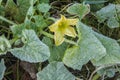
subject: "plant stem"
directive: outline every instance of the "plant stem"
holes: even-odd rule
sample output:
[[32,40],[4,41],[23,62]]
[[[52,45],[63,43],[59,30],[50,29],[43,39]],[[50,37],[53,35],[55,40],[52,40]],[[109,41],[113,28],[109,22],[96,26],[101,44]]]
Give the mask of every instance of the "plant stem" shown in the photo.
[[[54,36],[42,30],[41,29],[41,33],[46,36],[50,38],[54,39]],[[66,42],[77,46],[78,44],[75,42],[67,39],[63,40]]]
[[76,42],[66,39],[65,38],[65,42],[78,46],[78,44]]
[[9,20],[2,16],[0,16],[0,19],[10,24],[14,25],[17,24]]
[[93,80],[98,80],[98,79],[100,76],[101,75],[97,74],[93,76]]
[[17,80],[19,80],[19,59],[17,62]]
[[42,30],[39,32],[46,36],[53,39],[54,38],[53,35],[50,34]]
[[4,74],[5,76],[10,74],[14,71],[10,70],[12,71],[7,72]]

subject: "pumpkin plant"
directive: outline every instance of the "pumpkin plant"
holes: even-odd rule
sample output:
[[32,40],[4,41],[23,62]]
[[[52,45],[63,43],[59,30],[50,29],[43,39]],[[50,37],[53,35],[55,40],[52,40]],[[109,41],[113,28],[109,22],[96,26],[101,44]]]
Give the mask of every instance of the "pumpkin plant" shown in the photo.
[[[96,30],[91,26],[87,23],[89,22],[92,24],[96,25],[93,21],[93,24],[88,17],[90,15],[94,16],[97,20],[99,24],[103,24],[108,23],[105,25],[111,28],[118,28],[119,26],[119,19],[120,5],[118,4],[110,4],[106,6],[102,6],[102,8],[101,9],[96,11],[92,9],[97,4],[102,4],[108,1],[102,0],[104,1],[95,1],[83,0],[82,4],[80,2],[65,6],[59,14],[57,13],[51,12],[55,10],[54,3],[52,3],[48,0],[14,0],[9,0],[3,1],[5,0],[0,0],[0,60],[1,58],[0,65],[0,80],[5,79],[10,80],[7,75],[12,73],[13,72],[9,72],[9,69],[7,65],[7,60],[14,60],[19,61],[15,64],[23,63],[22,67],[27,71],[32,78],[34,80],[76,80],[83,79],[82,77],[72,74],[70,69],[74,70],[78,70],[81,71],[84,66],[89,63],[91,63],[94,68],[95,71],[91,72],[91,74],[87,80],[96,80],[102,76],[113,77],[117,71],[118,73],[119,71],[120,57],[120,51],[119,40],[114,39],[109,36],[106,36],[102,34],[103,33],[98,30]],[[33,65],[33,63],[36,71],[35,73],[31,72],[29,68],[27,69],[24,65],[28,66],[29,65]],[[16,80],[22,80],[22,76],[17,76]],[[47,63],[46,67],[42,66],[46,61]],[[54,16],[57,14],[57,17]],[[17,65],[17,69],[18,71],[18,67]],[[9,54],[9,57],[5,57],[8,56]],[[89,9],[91,8],[92,10]],[[19,74],[18,72],[17,75]],[[33,76],[34,73],[34,78]]]

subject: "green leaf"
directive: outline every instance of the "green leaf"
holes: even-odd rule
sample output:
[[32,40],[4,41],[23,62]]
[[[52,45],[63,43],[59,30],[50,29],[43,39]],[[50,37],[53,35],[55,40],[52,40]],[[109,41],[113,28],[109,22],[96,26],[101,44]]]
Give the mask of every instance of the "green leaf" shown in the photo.
[[33,16],[35,12],[34,5],[37,0],[31,0],[30,3],[31,4],[27,12],[24,22],[27,26],[30,26],[31,20],[32,15]]
[[110,4],[108,6],[104,7],[98,11],[97,10],[96,14],[98,18],[98,21],[101,22],[107,21],[107,23],[108,27],[112,28],[116,28],[119,27],[119,20],[118,19],[120,16],[117,14],[120,13],[120,5]]
[[31,5],[28,10],[26,16],[26,17],[30,16],[29,17],[34,15],[35,11],[34,7],[32,6],[34,5]]
[[51,7],[50,5],[45,3],[42,3],[37,6],[37,7],[39,11],[44,13],[48,12]]
[[87,4],[98,4],[107,2],[109,0],[85,0],[83,1]]
[[0,15],[3,16],[5,15],[5,8],[2,6],[0,6]]
[[31,7],[32,6],[38,1],[36,0],[30,0]]
[[13,34],[15,35],[13,36],[21,37],[22,35],[22,30],[26,29],[25,24],[18,24],[20,25],[16,25],[10,26],[10,30],[11,29]]
[[37,80],[75,80],[75,76],[74,76],[67,70],[62,62],[55,62],[51,63],[41,71],[37,73]]
[[5,54],[6,54],[7,51],[11,48],[11,44],[10,43],[5,37],[6,36],[0,36],[0,55]]
[[96,60],[98,60],[102,58],[102,57],[106,55],[106,51],[104,47],[101,43],[95,36],[92,31],[92,29],[80,22],[77,24],[77,28],[80,33],[81,31],[81,36],[78,37],[81,37],[81,40],[78,42],[79,46],[75,46],[71,48],[69,48],[67,49],[63,58],[63,62],[68,66],[73,68],[74,69],[78,69],[80,70],[82,66],[88,62],[90,60],[96,58]]
[[38,0],[30,0],[30,6],[27,12],[26,17],[28,17],[29,15],[29,17],[34,15],[35,12],[34,5],[37,1]]
[[107,23],[108,27],[113,28],[119,27],[119,23],[116,19],[115,17],[110,17],[112,18],[109,18]]
[[8,14],[10,15],[16,20],[19,22],[23,22],[25,18],[27,12],[30,6],[30,4],[31,0],[17,0],[17,4],[14,3],[13,0],[7,0],[6,9],[6,13],[10,13]]
[[[7,0],[7,2],[5,6],[5,10],[7,15],[8,14],[11,15],[11,17],[14,17],[14,15],[16,15],[16,12],[19,12],[17,11],[17,5],[13,2],[13,0]],[[13,14],[15,14],[13,15]]]
[[[3,5],[2,4],[2,0],[0,0],[0,15],[3,16],[5,15],[5,9]],[[0,20],[0,22],[1,22],[1,21]]]
[[108,64],[112,64],[119,63],[120,61],[120,47],[116,40],[109,38],[97,33],[95,33],[95,35],[101,42],[106,49],[107,54],[102,58],[99,60],[98,61],[94,60],[92,62],[95,66],[99,66]]
[[111,78],[115,76],[115,70],[114,69],[110,69],[106,71],[106,75],[109,77],[111,77]]
[[39,0],[40,3],[49,3],[49,0]]
[[1,7],[2,0],[0,0],[0,5]]
[[37,27],[39,27],[39,29],[42,29],[48,26],[45,19],[44,20],[43,16],[39,15],[35,15],[34,17],[33,15],[33,18]]
[[105,75],[109,77],[114,77],[116,72],[119,70],[116,70],[114,66],[110,67],[112,68],[104,68],[99,71],[96,72],[100,75],[100,76]]
[[32,29],[36,31],[36,33],[39,28],[39,27],[35,26],[37,25],[31,21],[30,22],[26,24],[26,23],[19,24],[10,26],[10,28],[14,36],[15,37],[20,38],[22,35],[22,30],[27,29]]
[[6,68],[4,64],[4,60],[2,59],[0,63],[0,80],[2,80],[3,77],[5,72]]
[[33,30],[23,30],[22,32],[23,38],[22,38],[24,45],[23,47],[19,48],[15,48],[10,50],[11,53],[16,57],[24,61],[30,62],[34,62],[34,63],[38,62],[42,62],[48,59],[50,55],[50,54],[48,46],[47,46],[42,42],[41,42]]
[[76,3],[76,4],[71,5],[73,6],[68,7],[67,12],[73,15],[78,15],[80,18],[81,19],[87,14],[90,12],[90,6],[87,4],[80,4]]
[[52,43],[53,40],[49,39],[51,38],[44,37],[42,41],[49,46],[51,55],[50,54],[49,62],[58,61],[62,61],[63,55],[64,57],[65,50],[66,50],[68,45],[66,44],[68,43],[64,43],[59,46],[57,46],[53,45],[53,41]]

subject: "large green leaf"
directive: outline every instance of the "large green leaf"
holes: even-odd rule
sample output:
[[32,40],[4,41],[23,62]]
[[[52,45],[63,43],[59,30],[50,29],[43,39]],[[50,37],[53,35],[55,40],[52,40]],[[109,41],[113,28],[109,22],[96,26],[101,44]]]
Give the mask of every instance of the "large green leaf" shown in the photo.
[[62,61],[63,55],[64,57],[65,50],[66,50],[68,45],[66,44],[68,43],[64,43],[59,46],[55,46],[53,43],[53,40],[49,39],[51,38],[44,37],[42,41],[49,46],[50,50],[50,55],[51,53],[49,60],[49,62],[58,61]]
[[33,30],[23,30],[22,32],[23,38],[22,38],[24,45],[23,47],[19,48],[15,48],[10,50],[11,53],[18,58],[24,61],[33,62],[42,62],[48,59],[50,55],[49,49],[48,46],[47,46],[39,40],[39,39]]
[[11,45],[9,41],[7,41],[9,40],[4,37],[6,36],[0,36],[0,55],[5,54],[6,54],[6,53],[11,47]]
[[108,21],[107,22],[108,27],[113,28],[119,27],[119,19],[118,18],[120,17],[119,12],[120,14],[120,5],[119,4],[117,5],[113,4],[109,4],[108,6],[102,8],[101,10],[97,11],[96,15],[97,15],[99,23],[100,22]]
[[13,16],[13,18],[19,22],[23,22],[25,18],[27,12],[30,6],[30,4],[31,0],[17,0],[17,4],[14,3],[13,0],[7,0],[6,8],[6,12],[10,14],[9,15]]
[[95,37],[92,31],[92,29],[80,22],[77,24],[78,29],[81,33],[81,40],[78,42],[79,46],[75,46],[66,50],[66,52],[63,58],[63,62],[68,66],[73,68],[74,69],[82,69],[80,68],[90,60],[96,58],[96,60],[98,60],[102,58],[104,55],[105,57],[106,51],[106,50],[99,40]]
[[2,80],[3,76],[4,76],[5,70],[6,68],[4,64],[4,60],[2,59],[0,63],[0,80]]
[[74,76],[67,70],[62,62],[55,62],[51,63],[41,71],[37,73],[37,80],[75,80],[75,76]]
[[87,14],[90,12],[90,6],[87,4],[81,4],[75,3],[77,4],[74,4],[67,9],[67,12],[73,15],[78,15],[80,18],[81,19]]
[[107,52],[106,56],[105,56],[99,60],[98,61],[94,60],[92,62],[95,66],[99,66],[108,64],[112,64],[119,63],[120,61],[120,47],[116,40],[109,38],[97,33],[95,33],[95,35],[101,42],[106,49]]

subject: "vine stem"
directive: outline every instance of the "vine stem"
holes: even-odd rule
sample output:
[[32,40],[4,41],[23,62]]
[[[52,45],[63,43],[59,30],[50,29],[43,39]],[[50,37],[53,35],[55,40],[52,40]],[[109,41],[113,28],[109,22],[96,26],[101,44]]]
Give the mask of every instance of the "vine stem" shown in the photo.
[[[41,33],[46,36],[50,38],[54,39],[54,36],[42,30],[41,29]],[[64,41],[71,44],[78,46],[78,44],[76,42],[66,39]]]
[[9,20],[2,16],[0,16],[0,18],[1,20],[13,25],[17,24]]
[[94,70],[90,76],[91,77],[87,80],[92,80],[93,77],[96,72],[100,70],[111,66],[118,65],[119,64],[120,66],[120,63],[115,63],[113,64],[109,64],[98,67],[96,70]]

